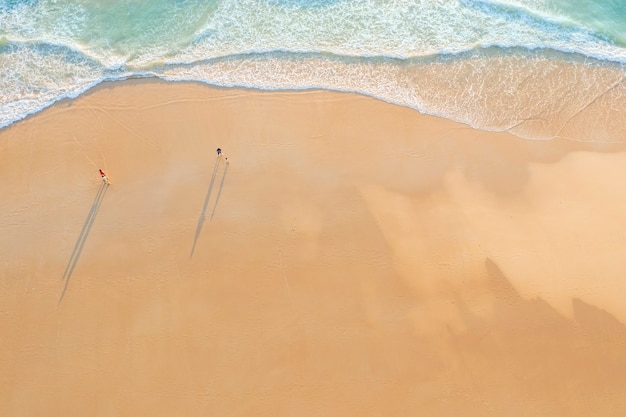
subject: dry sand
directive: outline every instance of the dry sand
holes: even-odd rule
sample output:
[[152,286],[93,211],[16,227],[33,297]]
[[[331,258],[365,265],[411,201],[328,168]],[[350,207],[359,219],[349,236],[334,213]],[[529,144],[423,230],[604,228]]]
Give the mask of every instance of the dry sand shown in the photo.
[[[626,145],[523,140],[505,133],[488,133],[360,96],[325,92],[274,93],[215,89],[193,84],[168,84],[149,81],[106,85],[76,100],[64,102],[0,132],[0,416],[560,416],[622,416],[626,414],[626,185]],[[101,186],[98,167],[107,173],[113,185]],[[215,157],[219,145],[231,163]]]

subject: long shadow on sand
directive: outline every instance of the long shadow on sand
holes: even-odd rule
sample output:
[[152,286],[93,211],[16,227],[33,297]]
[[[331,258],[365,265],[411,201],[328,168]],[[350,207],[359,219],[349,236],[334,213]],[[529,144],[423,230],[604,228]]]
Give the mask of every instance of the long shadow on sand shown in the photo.
[[66,267],[62,278],[65,282],[63,289],[58,302],[61,303],[68,287],[69,281],[77,263],[91,228],[94,222],[109,184],[103,183],[98,190],[82,229],[72,252],[70,259]]
[[225,165],[224,171],[222,175],[222,178],[218,192],[212,211],[210,218],[210,220],[212,220],[214,216],[216,208],[218,204],[224,184],[226,176],[229,166],[229,162],[227,161]]
[[204,202],[203,206],[202,211],[198,220],[194,240],[191,251],[190,260],[193,256],[198,239],[202,229],[203,224],[206,218],[206,213],[210,197],[215,181],[218,168],[219,167],[220,157],[218,156],[216,160],[210,183],[207,192]]

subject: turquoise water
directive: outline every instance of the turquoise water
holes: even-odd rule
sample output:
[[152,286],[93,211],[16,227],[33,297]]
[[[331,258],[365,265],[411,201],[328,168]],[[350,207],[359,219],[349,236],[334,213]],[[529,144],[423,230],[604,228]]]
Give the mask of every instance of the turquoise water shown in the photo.
[[585,28],[596,32],[599,37],[605,37],[621,46],[626,46],[626,2],[622,0],[603,0],[599,1],[579,0],[541,0],[527,1],[512,1],[507,3],[518,7],[522,10],[526,9],[544,16],[561,24],[569,24]]
[[65,97],[75,97],[100,82],[138,76],[157,77],[174,81],[193,80],[215,85],[276,89],[322,88],[363,93],[427,113],[442,115],[478,126],[496,127],[451,107],[435,97],[436,93],[415,80],[438,64],[447,64],[437,68],[462,84],[458,88],[496,96],[507,89],[506,85],[487,91],[472,81],[476,71],[488,72],[483,62],[490,62],[489,68],[511,72],[509,83],[517,83],[515,73],[520,57],[538,66],[556,60],[581,65],[603,66],[621,69],[626,62],[626,1],[610,0],[599,2],[576,0],[458,0],[152,0],[0,0],[0,127],[4,127]]

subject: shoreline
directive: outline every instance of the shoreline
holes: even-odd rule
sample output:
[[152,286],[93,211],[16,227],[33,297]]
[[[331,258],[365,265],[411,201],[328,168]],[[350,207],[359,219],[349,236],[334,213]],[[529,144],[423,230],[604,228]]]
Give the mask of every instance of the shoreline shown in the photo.
[[[418,407],[426,415],[503,415],[515,408],[521,416],[623,415],[626,383],[618,369],[626,369],[626,309],[622,303],[626,217],[626,193],[619,180],[626,175],[626,144],[522,139],[508,133],[483,131],[358,94],[323,91],[271,92],[149,80],[102,87],[0,130],[0,187],[3,191],[0,252],[6,255],[0,275],[0,328],[7,354],[0,357],[0,414],[9,415],[43,414],[128,415],[228,414],[295,415],[307,409],[311,415],[413,415]],[[102,192],[97,169],[104,169],[113,184]],[[231,164],[215,156],[219,146]]]
[[[276,79],[267,79],[264,86],[245,85],[245,71],[220,60],[189,67],[186,72],[165,72],[147,75],[135,74],[122,79],[103,79],[75,97],[65,97],[24,117],[30,117],[54,106],[78,99],[102,88],[136,82],[191,83],[218,89],[230,89],[284,93],[308,91],[326,91],[344,94],[357,94],[390,104],[411,109],[421,114],[444,118],[478,129],[493,132],[508,132],[527,140],[549,140],[555,137],[584,141],[620,142],[626,134],[626,122],[622,122],[619,104],[626,96],[625,66],[615,62],[593,59],[589,62],[583,56],[548,50],[519,52],[517,49],[500,54],[487,53],[493,48],[486,48],[484,54],[469,52],[460,59],[394,65],[372,64],[371,68],[345,64],[328,67],[346,79],[342,82],[333,79],[324,85],[322,74],[302,72],[306,62],[301,62],[296,72],[302,78],[299,82],[284,74]],[[373,80],[389,88],[380,91],[361,80],[369,70]],[[459,93],[459,83],[466,83],[470,92]],[[262,74],[266,62],[253,60]],[[216,72],[220,67],[219,74],[233,74],[222,79]],[[5,129],[25,119],[20,119],[0,129]],[[553,97],[546,97],[547,90],[554,92]]]

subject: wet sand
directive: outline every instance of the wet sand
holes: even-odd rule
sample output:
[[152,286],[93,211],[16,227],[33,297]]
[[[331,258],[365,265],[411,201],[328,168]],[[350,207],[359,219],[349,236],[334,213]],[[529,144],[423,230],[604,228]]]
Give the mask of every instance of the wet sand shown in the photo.
[[[528,141],[509,134],[482,131],[361,96],[317,91],[286,93],[215,89],[200,85],[134,81],[103,86],[77,100],[64,102],[0,132],[0,350],[0,414],[10,416],[45,415],[137,416],[208,415],[249,416],[622,416],[626,411],[626,308],[624,302],[626,261],[626,144],[568,140]],[[102,185],[97,169],[105,170],[112,185]]]

